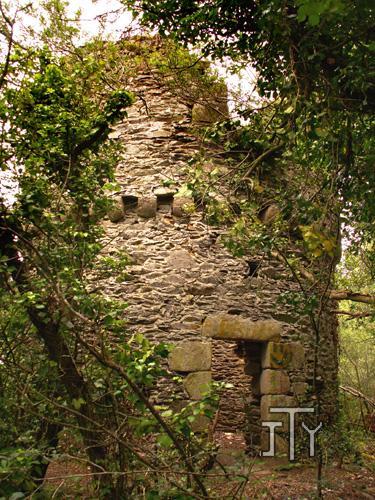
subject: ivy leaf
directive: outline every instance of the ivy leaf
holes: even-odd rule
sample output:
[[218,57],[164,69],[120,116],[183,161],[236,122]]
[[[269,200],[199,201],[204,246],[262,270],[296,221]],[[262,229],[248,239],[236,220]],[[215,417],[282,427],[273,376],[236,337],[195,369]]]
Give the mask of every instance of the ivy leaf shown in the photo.
[[162,435],[158,436],[157,441],[160,446],[164,448],[170,448],[173,444],[173,442],[171,438],[166,434],[160,434]]
[[76,398],[78,399],[73,399],[72,402],[73,408],[78,411],[79,411],[82,405],[85,404],[85,400],[82,398]]
[[312,14],[310,14],[308,18],[308,21],[311,26],[317,26],[320,22],[320,16],[318,14],[314,13]]

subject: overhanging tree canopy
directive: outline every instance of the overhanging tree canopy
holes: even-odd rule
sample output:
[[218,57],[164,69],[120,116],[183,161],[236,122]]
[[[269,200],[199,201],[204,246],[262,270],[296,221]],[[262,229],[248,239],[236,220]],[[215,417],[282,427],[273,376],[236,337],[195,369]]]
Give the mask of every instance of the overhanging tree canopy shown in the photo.
[[[270,100],[266,112],[257,112],[250,108],[243,112],[250,119],[249,132],[256,130],[256,140],[263,144],[258,153],[273,152],[274,147],[282,151],[281,158],[294,164],[294,172],[300,172],[300,189],[296,183],[292,189],[302,192],[307,183],[312,183],[325,199],[330,199],[330,208],[340,215],[344,230],[354,247],[364,243],[371,254],[368,244],[375,236],[372,222],[375,216],[374,137],[375,83],[375,21],[373,1],[351,2],[344,0],[265,0],[250,2],[237,0],[189,1],[166,0],[152,1],[129,0],[122,3],[131,7],[143,24],[159,29],[160,34],[174,37],[183,43],[196,45],[207,55],[218,58],[230,56],[234,66],[251,64],[257,71],[257,88],[260,94]],[[311,192],[309,197],[302,195],[296,201],[300,210],[310,214],[301,222],[306,226],[316,225],[319,216],[309,198],[318,199]]]
[[345,109],[374,110],[375,102],[374,75],[375,25],[373,2],[369,1],[351,2],[344,0],[263,0],[259,2],[234,0],[193,1],[164,0],[154,1],[133,1],[123,2],[133,7],[144,23],[158,28],[161,34],[174,36],[185,43],[192,43],[201,47],[204,53],[218,57],[228,56],[254,65],[259,75],[258,85],[264,95],[274,92],[283,94],[292,93],[298,98],[311,98],[315,92],[333,106]]

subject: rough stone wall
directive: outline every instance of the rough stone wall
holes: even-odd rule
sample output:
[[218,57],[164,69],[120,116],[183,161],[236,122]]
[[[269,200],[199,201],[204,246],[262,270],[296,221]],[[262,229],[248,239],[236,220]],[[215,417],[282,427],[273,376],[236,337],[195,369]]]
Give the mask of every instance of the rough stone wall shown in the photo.
[[[297,287],[279,261],[260,262],[255,276],[249,276],[247,260],[232,257],[220,242],[221,229],[205,225],[203,213],[199,208],[187,214],[181,209],[181,201],[173,194],[186,182],[184,172],[187,161],[201,148],[200,141],[191,133],[191,109],[179,101],[149,73],[138,75],[131,83],[140,99],[130,108],[128,119],[118,126],[112,136],[126,143],[126,152],[117,172],[117,179],[122,187],[117,209],[105,223],[108,244],[105,251],[109,254],[117,250],[125,250],[134,262],[128,269],[128,278],[119,283],[114,276],[103,283],[107,292],[128,302],[129,306],[126,312],[129,330],[143,333],[152,340],[176,343],[187,340],[201,339],[201,324],[208,315],[216,313],[227,313],[249,318],[254,321],[273,319],[281,322],[281,341],[298,342],[305,347],[306,361],[305,365],[289,369],[290,387],[286,388],[289,395],[303,394],[313,366],[312,333],[308,320],[295,312],[292,307],[279,302],[280,294]],[[242,429],[246,422],[244,409],[255,398],[259,407],[259,395],[251,384],[254,373],[248,347],[238,342],[212,340],[212,378],[233,384],[233,388],[226,391],[220,407],[219,428],[230,430]],[[336,378],[336,362],[332,361],[333,351],[328,327],[327,332],[324,366],[327,378]]]

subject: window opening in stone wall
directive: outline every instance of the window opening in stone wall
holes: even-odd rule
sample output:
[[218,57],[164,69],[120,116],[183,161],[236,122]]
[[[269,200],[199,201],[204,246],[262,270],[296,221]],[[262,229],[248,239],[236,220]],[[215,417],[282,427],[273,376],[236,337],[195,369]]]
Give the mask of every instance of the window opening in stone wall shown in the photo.
[[246,273],[246,277],[256,277],[258,276],[258,272],[260,267],[260,263],[258,261],[250,260],[248,261],[247,262],[248,268]]
[[173,203],[174,195],[170,193],[165,193],[167,194],[158,194],[157,197],[157,211],[160,212],[165,213],[169,213],[171,212],[171,208]]
[[124,207],[125,211],[131,211],[136,209],[138,204],[138,197],[133,195],[124,195],[123,197],[122,195],[122,200]]
[[260,342],[244,342],[242,349],[245,363],[244,368],[245,374],[251,377],[251,395],[248,401],[245,402],[245,410],[246,420],[244,433],[248,452],[255,455],[258,453],[261,442],[261,431],[262,431],[260,419],[260,400],[261,396],[260,389],[261,361],[262,351],[264,347],[264,343]]

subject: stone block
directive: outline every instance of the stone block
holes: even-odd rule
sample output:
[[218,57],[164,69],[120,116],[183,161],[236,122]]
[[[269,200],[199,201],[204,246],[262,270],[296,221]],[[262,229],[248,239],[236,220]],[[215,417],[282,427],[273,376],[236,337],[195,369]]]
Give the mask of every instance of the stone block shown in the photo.
[[155,197],[144,197],[146,198],[141,198],[138,200],[137,215],[144,218],[151,218],[156,216],[157,208],[157,198]]
[[171,137],[172,134],[170,130],[168,130],[160,128],[160,129],[149,132],[148,135],[149,138],[160,139],[162,139]]
[[158,187],[153,190],[153,194],[158,197],[170,199],[173,198],[173,197],[176,193],[177,192],[175,188],[161,186],[159,187]]
[[175,346],[169,356],[169,366],[171,370],[181,372],[190,372],[207,371],[211,369],[212,349],[210,343],[198,341],[185,341]]
[[300,343],[296,342],[281,343],[273,342],[269,342],[265,347],[262,354],[262,368],[283,369],[295,370],[303,368],[304,362],[304,348]]
[[[275,434],[275,455],[285,454],[289,452],[289,444],[287,439],[283,437],[276,433]],[[270,435],[269,430],[264,429],[261,433],[260,446],[262,452],[266,452],[270,450]]]
[[189,284],[186,288],[188,293],[195,296],[203,295],[204,296],[209,296],[213,294],[215,292],[216,288],[215,286],[211,284],[195,282],[194,284]]
[[[200,414],[193,416],[195,417],[193,422],[190,422],[191,428],[194,432],[200,433],[207,432],[212,421],[207,416]],[[178,400],[171,403],[171,408],[173,412],[178,413],[182,411],[190,402],[185,400]]]
[[172,211],[172,215],[176,216],[177,217],[185,217],[195,209],[195,205],[193,199],[193,198],[185,196],[175,196],[173,200]]
[[281,325],[278,321],[270,320],[252,321],[237,315],[231,315],[222,313],[208,316],[205,320],[202,327],[202,336],[223,340],[242,340],[258,342],[266,342],[272,340],[279,340],[281,332]]
[[260,379],[260,390],[261,394],[285,394],[289,392],[290,386],[290,382],[289,377],[285,371],[279,370],[265,369],[262,373]]
[[306,393],[308,388],[308,384],[304,382],[296,382],[292,384],[292,389],[293,393],[297,396],[304,396]]
[[194,433],[195,432],[200,433],[207,432],[209,428],[211,421],[207,416],[203,415],[198,415],[194,418],[196,419],[191,423],[191,427]]
[[212,375],[211,371],[202,371],[198,372],[194,372],[187,375],[184,381],[184,387],[190,398],[194,400],[198,400],[202,399],[203,395],[208,392],[212,379]]
[[269,421],[273,422],[278,421],[282,422],[283,425],[277,428],[277,432],[287,432],[289,424],[289,416],[287,413],[283,412],[278,413],[270,412],[270,409],[278,407],[283,408],[295,407],[296,403],[295,398],[291,396],[281,395],[263,395],[261,399],[261,405],[260,403],[261,413],[261,422]]
[[122,135],[123,131],[118,129],[111,129],[111,130],[108,136],[109,139],[120,139]]
[[215,85],[212,89],[212,98],[207,101],[203,104],[199,103],[194,103],[192,110],[192,122],[195,123],[202,124],[213,123],[227,119],[229,115],[227,97],[227,89],[225,85]]
[[119,222],[123,220],[125,215],[124,210],[123,202],[121,197],[118,197],[114,202],[112,208],[107,212],[108,217],[111,222],[115,223]]
[[260,220],[265,224],[270,224],[274,222],[279,215],[280,214],[280,210],[276,204],[271,204],[271,205],[265,208],[259,215]]

